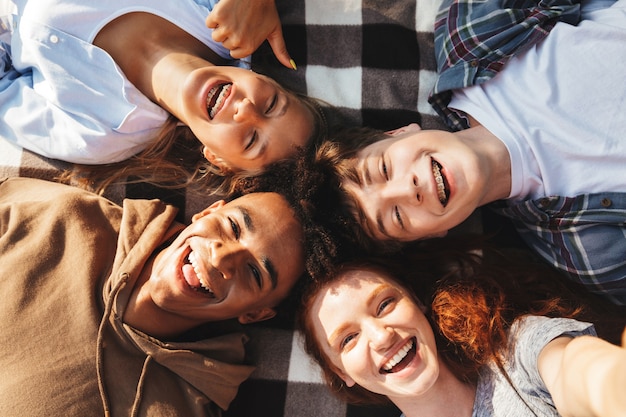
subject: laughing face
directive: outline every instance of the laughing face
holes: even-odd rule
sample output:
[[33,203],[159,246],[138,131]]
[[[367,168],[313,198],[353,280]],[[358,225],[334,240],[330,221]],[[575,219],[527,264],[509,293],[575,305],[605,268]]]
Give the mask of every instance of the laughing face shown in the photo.
[[275,161],[289,157],[295,152],[296,147],[305,145],[313,133],[313,117],[310,110],[294,95],[286,91],[269,78],[245,69],[225,66],[207,66],[194,70],[185,81],[182,96],[181,109],[172,112],[191,129],[203,144],[205,157],[216,165],[235,171],[260,169]]
[[325,286],[314,298],[308,319],[312,321],[315,338],[332,364],[338,376],[350,387],[356,384],[370,391],[387,396],[393,401],[402,397],[411,397],[429,392],[439,377],[439,364],[433,331],[423,312],[408,292],[390,278],[381,273],[366,269],[344,271],[334,282]]
[[301,226],[285,199],[277,193],[252,193],[227,203],[220,201],[195,216],[193,223],[181,232],[170,246],[158,255],[147,283],[151,300],[162,312],[201,323],[236,318],[245,323],[270,318],[274,313],[273,307],[285,297],[303,271],[304,263]]
[[343,182],[344,189],[355,198],[358,208],[357,218],[368,234],[376,239],[408,241],[445,235],[452,228],[463,222],[476,208],[485,203],[486,181],[481,169],[481,159],[474,149],[450,132],[406,129],[386,139],[368,145],[356,154],[355,163],[360,181],[356,183],[349,180]]

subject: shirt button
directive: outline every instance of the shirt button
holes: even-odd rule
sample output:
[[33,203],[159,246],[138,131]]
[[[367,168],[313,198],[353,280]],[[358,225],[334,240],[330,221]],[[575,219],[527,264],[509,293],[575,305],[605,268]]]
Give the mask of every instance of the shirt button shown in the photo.
[[612,204],[612,200],[609,198],[602,198],[601,201],[601,205],[604,207],[610,207]]
[[478,61],[471,61],[470,64],[471,67],[477,67],[479,65]]
[[545,207],[549,205],[550,201],[550,199],[544,197],[539,200],[539,203],[541,207]]
[[51,35],[49,39],[50,41],[51,42],[55,44],[58,43],[59,39],[58,36],[54,35]]

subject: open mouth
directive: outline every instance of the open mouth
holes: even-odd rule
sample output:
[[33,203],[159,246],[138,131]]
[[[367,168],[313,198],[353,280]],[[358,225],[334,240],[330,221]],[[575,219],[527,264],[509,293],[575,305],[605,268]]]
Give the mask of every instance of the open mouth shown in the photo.
[[201,270],[198,263],[195,252],[191,251],[184,259],[184,264],[192,266],[192,273],[187,267],[187,271],[185,274],[185,280],[190,288],[195,291],[199,293],[205,294],[215,299],[215,295],[208,283],[207,278]]
[[381,368],[379,372],[382,374],[386,374],[398,372],[403,369],[415,358],[417,345],[417,341],[415,337],[413,337],[395,354],[393,358],[386,362]]
[[212,87],[207,95],[206,102],[207,109],[209,117],[212,120],[218,113],[221,109],[226,99],[230,95],[230,91],[232,87],[232,83],[224,83]]
[[432,164],[432,169],[437,188],[437,193],[440,202],[445,208],[448,202],[450,194],[449,185],[445,176],[441,171],[443,167],[435,160],[431,158]]

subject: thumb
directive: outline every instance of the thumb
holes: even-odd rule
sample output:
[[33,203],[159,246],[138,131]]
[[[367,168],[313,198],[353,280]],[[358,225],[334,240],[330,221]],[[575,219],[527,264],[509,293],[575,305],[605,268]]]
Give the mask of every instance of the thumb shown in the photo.
[[287,50],[284,38],[281,29],[277,28],[276,30],[269,34],[267,40],[271,47],[275,55],[281,64],[288,68],[292,69],[296,69]]

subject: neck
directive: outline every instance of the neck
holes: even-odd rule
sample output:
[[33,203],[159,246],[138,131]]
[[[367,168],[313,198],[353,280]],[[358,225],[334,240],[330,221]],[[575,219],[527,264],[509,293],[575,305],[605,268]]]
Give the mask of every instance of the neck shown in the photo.
[[150,281],[153,265],[162,253],[162,251],[148,259],[143,269],[134,286],[127,305],[123,315],[123,321],[132,327],[154,337],[161,339],[167,339],[172,338],[192,329],[203,323],[199,321],[189,319],[179,315],[171,314],[161,309],[152,299],[149,286],[151,285]]
[[391,398],[395,405],[403,412],[406,417],[470,417],[472,414],[476,390],[476,386],[465,384],[455,377],[444,363],[440,363],[440,373],[436,383],[429,392],[417,397],[413,397]]
[[207,46],[177,26],[162,18],[148,13],[136,12],[122,15],[109,23],[98,33],[93,43],[108,52],[125,75],[141,92],[153,101],[171,111],[166,104],[173,98],[177,98],[178,89],[175,80],[184,80],[186,74],[197,68],[223,64],[223,60]]
[[482,173],[486,176],[486,182],[485,192],[479,205],[487,204],[498,200],[507,198],[511,190],[511,172],[510,155],[505,144],[482,125],[480,125],[454,133],[475,150],[478,156]]

